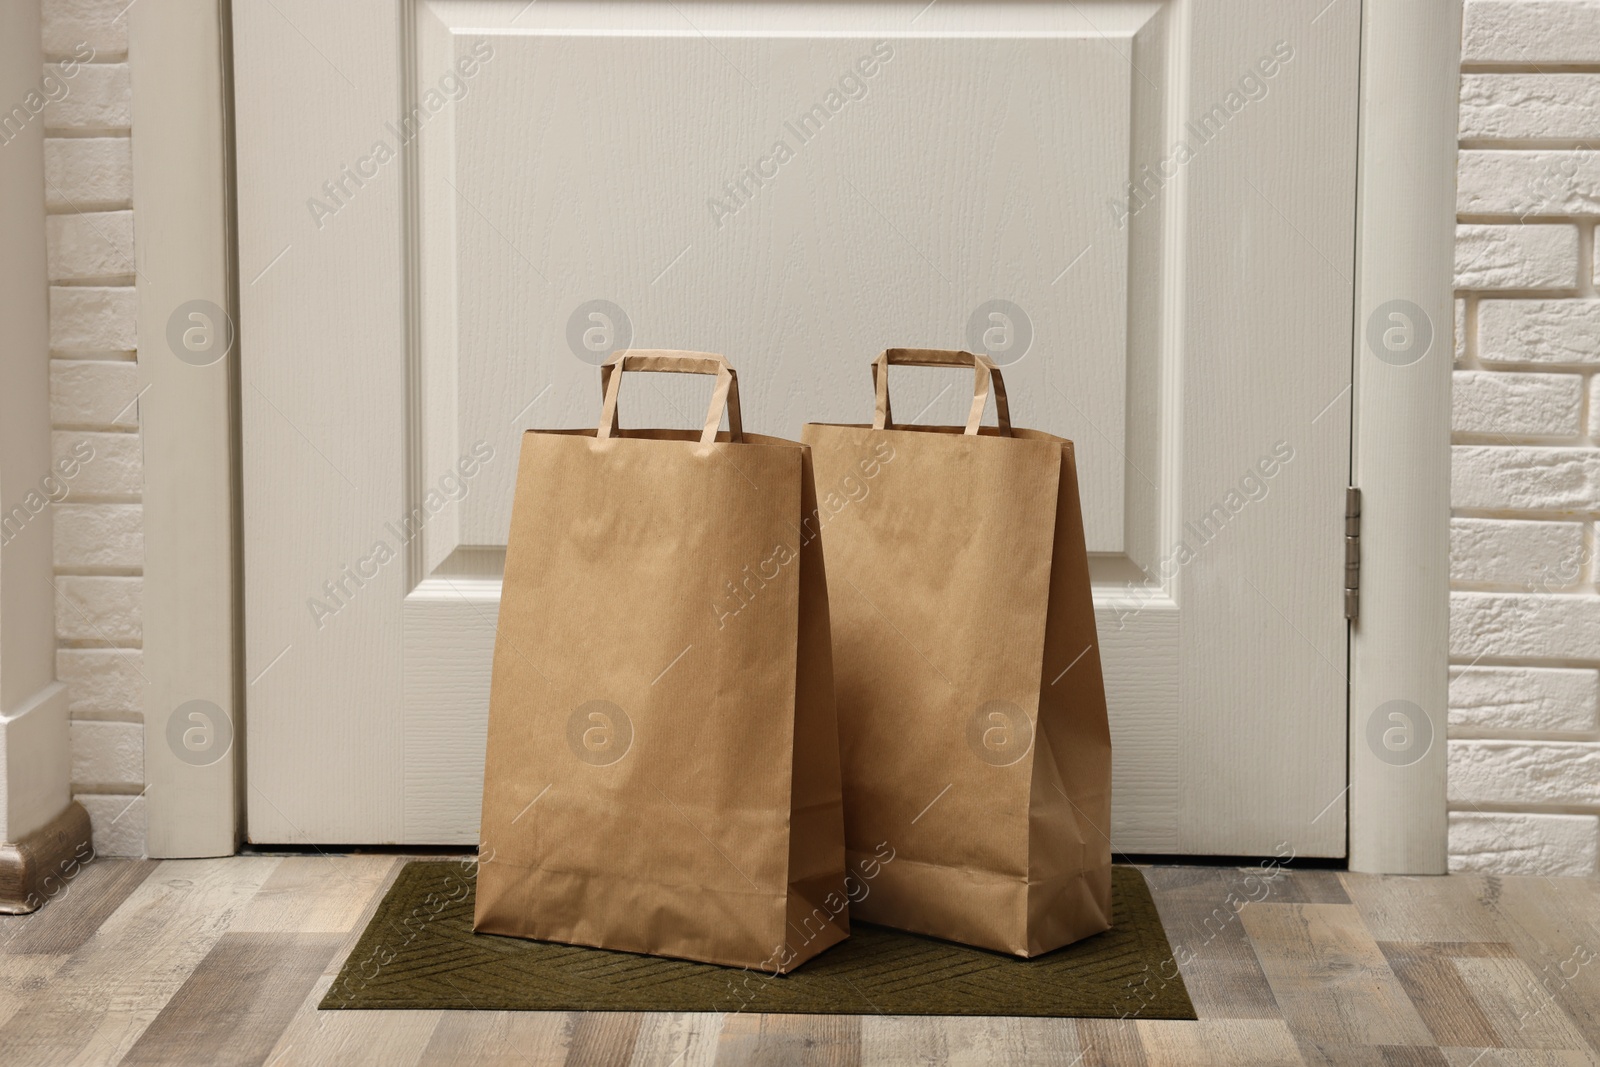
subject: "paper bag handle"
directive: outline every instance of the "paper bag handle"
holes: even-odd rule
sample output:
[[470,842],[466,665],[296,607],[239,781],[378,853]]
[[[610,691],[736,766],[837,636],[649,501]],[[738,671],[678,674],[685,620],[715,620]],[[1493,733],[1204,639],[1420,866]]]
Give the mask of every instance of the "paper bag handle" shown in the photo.
[[716,375],[717,379],[700,439],[701,444],[714,443],[724,407],[728,416],[730,442],[742,442],[743,436],[736,373],[722,355],[710,353],[663,350],[624,350],[614,355],[601,366],[603,397],[603,408],[596,437],[603,440],[618,432],[617,403],[622,371],[644,371]]
[[872,366],[876,397],[873,427],[877,429],[893,429],[888,390],[888,365],[936,367],[969,366],[974,368],[974,396],[964,433],[976,436],[992,386],[995,397],[998,427],[1002,436],[1013,436],[1007,396],[1000,370],[987,356],[953,350],[915,349],[886,349],[876,358]]

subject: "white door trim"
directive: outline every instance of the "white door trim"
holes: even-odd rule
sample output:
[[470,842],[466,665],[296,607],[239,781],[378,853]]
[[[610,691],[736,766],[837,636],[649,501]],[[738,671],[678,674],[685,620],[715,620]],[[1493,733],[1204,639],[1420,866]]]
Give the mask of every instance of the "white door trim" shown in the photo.
[[[1362,489],[1360,617],[1350,630],[1350,869],[1411,874],[1444,873],[1447,865],[1446,762],[1448,647],[1448,551],[1454,235],[1460,55],[1461,0],[1365,0],[1362,37],[1362,96],[1359,139],[1352,482]],[[1381,358],[1366,335],[1392,328],[1395,348]],[[1417,334],[1405,337],[1406,325],[1432,334],[1426,348]]]
[[[1364,5],[1353,404],[1353,479],[1364,489],[1362,610],[1350,647],[1350,864],[1355,870],[1442,873],[1445,865],[1445,730],[1450,343],[1460,0],[1366,0]],[[140,359],[146,384],[170,385],[168,405],[146,405],[146,670],[152,682],[146,713],[152,855],[201,855],[232,846],[237,825],[236,751],[199,773],[168,751],[164,727],[175,701],[204,693],[228,712],[242,731],[233,694],[245,690],[235,646],[240,531],[232,518],[239,489],[234,451],[237,383],[232,356],[201,375],[178,359]],[[186,299],[205,298],[232,309],[227,279],[236,273],[226,207],[231,202],[224,122],[227,81],[220,43],[229,0],[147,0],[133,9],[136,127],[147,151],[134,155],[142,269],[162,283],[140,277],[140,353],[166,355],[166,316]],[[1403,367],[1378,359],[1363,341],[1368,319],[1393,298],[1420,306],[1434,334],[1427,357]],[[1389,700],[1410,700],[1432,740],[1421,758],[1404,766],[1381,757],[1367,742],[1367,721]],[[150,147],[165,128],[167,150]]]
[[236,420],[237,346],[226,347],[236,304],[232,224],[228,0],[144,0],[128,9],[134,134],[132,155],[138,302],[137,332],[144,481],[143,645],[147,850],[151,857],[194,857],[232,854],[238,841],[237,738],[241,736],[237,634]]

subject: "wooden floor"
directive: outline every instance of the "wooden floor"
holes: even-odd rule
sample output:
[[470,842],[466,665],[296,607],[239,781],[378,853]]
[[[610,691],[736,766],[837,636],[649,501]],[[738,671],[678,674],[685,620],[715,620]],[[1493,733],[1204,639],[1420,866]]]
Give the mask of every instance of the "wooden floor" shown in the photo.
[[85,868],[59,898],[31,917],[0,917],[0,1064],[513,1064],[881,1064],[1006,1063],[1194,1065],[1198,1064],[1594,1065],[1600,1042],[1600,883],[1585,880],[1475,876],[1391,878],[1300,870],[1269,881],[1253,870],[1183,867],[1145,869],[1201,1021],[520,1013],[458,1011],[318,1012],[315,1007],[404,857],[296,855],[165,862],[100,860]]

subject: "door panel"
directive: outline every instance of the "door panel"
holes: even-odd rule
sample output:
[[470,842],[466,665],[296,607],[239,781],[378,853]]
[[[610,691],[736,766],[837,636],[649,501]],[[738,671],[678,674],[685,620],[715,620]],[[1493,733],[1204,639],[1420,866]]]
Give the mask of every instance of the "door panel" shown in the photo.
[[[1099,41],[1076,38],[722,38],[714,51],[699,36],[566,37],[544,35],[493,39],[493,57],[452,113],[452,128],[421,137],[424,218],[442,220],[454,247],[422,248],[424,267],[442,295],[425,310],[454,323],[439,350],[422,353],[451,367],[457,388],[452,412],[457,447],[486,435],[510,448],[522,426],[593,426],[597,372],[571,352],[566,334],[572,311],[602,298],[624,309],[639,347],[686,347],[725,352],[745,371],[742,394],[753,429],[792,435],[805,420],[858,421],[872,394],[866,364],[890,336],[921,344],[964,337],[972,310],[1001,295],[1027,311],[1036,341],[1007,371],[1008,383],[1031,400],[1028,414],[1082,440],[1088,538],[1094,551],[1121,552],[1124,523],[1123,466],[1112,444],[1125,437],[1127,232],[1101,202],[1126,171],[1131,127],[1127,62]],[[513,466],[486,468],[482,488],[462,503],[460,535],[466,545],[499,545],[510,521]],[[967,383],[937,374],[895,376],[896,408],[948,422],[968,406]],[[698,403],[705,383],[668,380],[627,397],[629,419],[678,424]],[[453,62],[488,38],[453,34]],[[759,92],[743,82],[741,70],[760,74]],[[1081,253],[1082,259],[1053,289],[1052,280]]]
[[[617,343],[723,351],[740,367],[747,427],[795,438],[803,421],[862,421],[871,407],[868,360],[887,345],[988,345],[1005,372],[1017,421],[1076,440],[1116,750],[1113,841],[1122,851],[1343,854],[1344,626],[1340,614],[1342,488],[1346,477],[1358,11],[1299,12],[1265,0],[1050,4],[631,4],[363,0],[333,8],[284,0],[235,0],[246,536],[249,836],[256,841],[471,843],[476,837],[490,656],[519,435],[524,428],[594,425],[602,350]],[[625,425],[689,425],[704,405],[705,382],[643,378],[622,397]],[[925,423],[962,421],[967,380],[933,371],[895,371],[896,413]]]

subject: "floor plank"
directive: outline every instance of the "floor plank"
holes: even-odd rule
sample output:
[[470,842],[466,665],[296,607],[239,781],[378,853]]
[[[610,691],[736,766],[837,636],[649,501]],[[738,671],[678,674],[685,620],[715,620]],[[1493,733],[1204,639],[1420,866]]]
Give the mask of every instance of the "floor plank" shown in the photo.
[[[1272,888],[1270,900],[1275,903],[1345,904],[1352,903],[1341,881],[1342,872],[1331,870],[1294,870],[1281,868],[1282,878],[1270,882]],[[1270,878],[1270,872],[1260,872],[1265,880]]]
[[873,1016],[862,1019],[861,1040],[861,1063],[889,1067],[919,1067],[923,1065],[959,1065],[963,1067],[979,1067],[1007,1063],[1046,1063],[1064,1065],[1078,1063],[1081,1050],[1072,1020],[1029,1018],[981,1017]]
[[0,1037],[4,1034],[3,1027],[18,1011],[35,1000],[50,997],[50,982],[56,973],[67,962],[64,955],[16,955],[0,960]]
[[715,1061],[723,1017],[720,1013],[650,1013],[645,1016],[635,1044],[632,1067],[648,1067],[652,1065],[671,1064],[681,1067],[712,1067]]
[[229,929],[235,932],[288,933],[345,933],[356,927],[378,887],[388,882],[403,860],[387,855],[286,856]]
[[1565,1050],[1583,1050],[1588,1046],[1585,1038],[1561,1006],[1539,982],[1534,974],[1521,959],[1487,958],[1460,958],[1453,962],[1466,988],[1492,1026],[1498,1041],[1481,1043],[1514,1048]]
[[1384,876],[1341,872],[1341,881],[1373,937],[1379,941],[1434,942],[1506,941],[1479,899],[1481,876],[1461,874],[1442,877]]
[[1559,1004],[1592,1048],[1600,1049],[1600,889],[1595,880],[1481,876],[1473,881],[1479,903],[1501,934],[1500,939],[1510,941],[1541,987]]
[[121,1062],[130,1067],[179,1063],[205,1063],[220,1066],[264,1063],[338,947],[341,939],[332,934],[278,934],[229,932],[224,934],[146,1029]]
[[1442,1050],[1449,1067],[1594,1067],[1596,1060],[1590,1053],[1538,1050],[1487,1048],[1448,1048]]
[[1143,1067],[1147,1062],[1136,1021],[1130,1020],[1091,1019],[1077,1019],[1074,1024],[1081,1050],[1081,1067]]
[[566,1062],[575,1016],[560,1012],[461,1011],[442,1014],[419,1060],[419,1065],[469,1064],[500,1065],[507,1067],[558,1067]]
[[363,1067],[367,1064],[400,1067],[418,1064],[443,1017],[450,1013],[435,1010],[368,1012],[341,1010],[321,1011],[318,1007],[403,864],[397,861],[376,886],[352,927],[268,1057],[264,1067],[289,1067],[300,1064],[336,1063],[343,1067]]
[[41,1065],[55,1063],[113,1063],[121,1058],[184,982],[277,865],[276,858],[234,857],[227,860],[163,861],[84,944],[70,955],[49,984],[47,995],[23,1005],[0,1029],[0,1045],[14,1062]]
[[1316,1046],[1405,1045],[1433,1045],[1433,1039],[1353,906],[1328,904],[1267,904],[1248,906],[1240,915],[1281,1011],[1298,1036]]
[[1387,1045],[1376,1046],[1318,1045],[1302,1039],[1299,1043],[1302,1060],[1308,1067],[1450,1067],[1439,1048],[1431,1046]]
[[1289,876],[1270,880],[1258,870],[1203,868],[1148,868],[1145,873],[1173,949],[1174,960],[1182,974],[1197,1014],[1202,1018],[1281,1018],[1276,1001],[1238,914],[1241,910],[1273,899],[1288,886]]
[[632,1059],[642,1022],[642,1014],[627,1012],[575,1012],[565,1063],[586,1067],[626,1067]]
[[762,1015],[739,1013],[725,1017],[719,1040],[715,1064],[719,1067],[787,1067],[794,1064],[817,1065],[821,1067],[855,1067],[861,1063],[861,1017],[852,1016]]
[[1475,946],[1491,946],[1508,953],[1512,951],[1505,943],[1477,942],[1432,943],[1380,942],[1380,948],[1405,992],[1437,1043],[1442,1046],[1495,1047],[1501,1044],[1493,1027],[1454,964],[1454,956],[1468,954]]
[[325,973],[314,985],[264,1063],[264,1067],[289,1067],[304,1064],[335,1064],[344,1067],[413,1067],[420,1062],[441,1019],[449,1013],[441,1011],[388,1011],[318,1010],[317,1006],[334,978]]
[[0,918],[0,952],[27,954],[42,953],[69,953],[85,943],[159,865],[155,861],[123,859],[97,859],[83,866],[55,897],[33,914]]
[[1183,1022],[1168,1020],[1140,1020],[1137,1026],[1145,1063],[1153,1067],[1281,1067],[1302,1062],[1293,1035],[1282,1020],[1202,1020],[1198,1022]]

